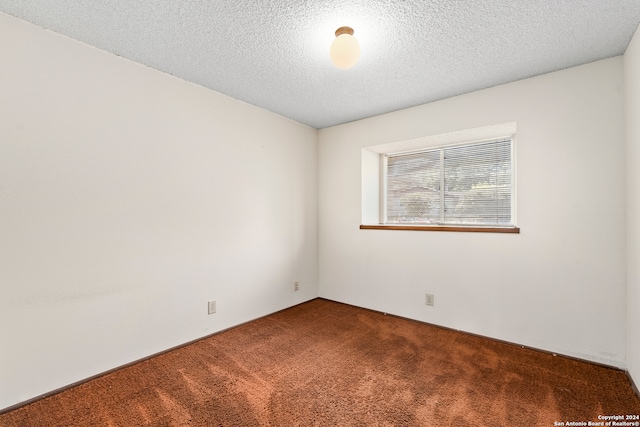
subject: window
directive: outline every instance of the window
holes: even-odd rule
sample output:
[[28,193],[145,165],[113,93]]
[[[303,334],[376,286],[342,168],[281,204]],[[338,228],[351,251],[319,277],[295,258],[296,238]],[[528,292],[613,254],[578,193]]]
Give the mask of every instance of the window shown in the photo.
[[388,142],[363,148],[361,159],[362,193],[361,205],[362,211],[360,229],[452,231],[510,233],[520,233],[516,223],[516,122],[506,122],[491,125],[426,136],[414,139]]
[[385,201],[386,205],[386,224],[456,225],[491,226],[513,226],[512,215],[512,139],[500,139],[500,140],[420,151],[410,153],[386,154],[383,163],[386,175]]

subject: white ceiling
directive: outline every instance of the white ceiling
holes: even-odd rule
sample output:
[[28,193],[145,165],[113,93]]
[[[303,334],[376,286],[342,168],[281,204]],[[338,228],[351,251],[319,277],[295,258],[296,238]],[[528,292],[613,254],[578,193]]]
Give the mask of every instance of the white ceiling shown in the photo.
[[[317,128],[343,123],[569,67],[623,54],[640,21],[640,0],[291,0],[0,0],[1,11],[94,46],[247,102]],[[352,26],[360,42],[362,55],[355,67],[346,71],[335,68],[329,60],[328,51],[337,27]]]

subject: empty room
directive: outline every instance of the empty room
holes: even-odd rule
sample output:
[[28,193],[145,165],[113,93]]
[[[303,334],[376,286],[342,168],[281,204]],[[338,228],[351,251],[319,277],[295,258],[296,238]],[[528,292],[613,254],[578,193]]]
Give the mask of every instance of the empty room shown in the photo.
[[392,0],[295,2],[291,1],[147,0],[0,0],[0,426],[640,426],[640,99],[640,4],[637,0],[515,1]]

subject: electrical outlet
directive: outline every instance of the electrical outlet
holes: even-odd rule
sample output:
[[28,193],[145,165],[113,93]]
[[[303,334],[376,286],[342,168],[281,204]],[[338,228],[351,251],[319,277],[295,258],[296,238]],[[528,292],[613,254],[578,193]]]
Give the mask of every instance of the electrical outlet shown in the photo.
[[212,314],[216,313],[216,301],[214,300],[208,302],[208,314]]
[[425,294],[426,298],[426,305],[430,306],[434,306],[434,295],[432,294]]
[[295,282],[294,283],[294,291],[299,291],[299,282],[297,281]]

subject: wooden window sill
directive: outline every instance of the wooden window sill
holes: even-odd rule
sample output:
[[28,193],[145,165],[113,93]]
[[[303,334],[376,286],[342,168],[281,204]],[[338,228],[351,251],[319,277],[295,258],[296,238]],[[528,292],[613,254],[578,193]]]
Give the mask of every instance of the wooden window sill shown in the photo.
[[367,230],[400,230],[423,231],[438,231],[461,232],[474,232],[497,233],[520,233],[520,228],[511,226],[510,227],[472,226],[445,226],[431,225],[427,226],[417,225],[409,225],[395,224],[391,225],[380,224],[376,225],[360,225],[360,229]]

